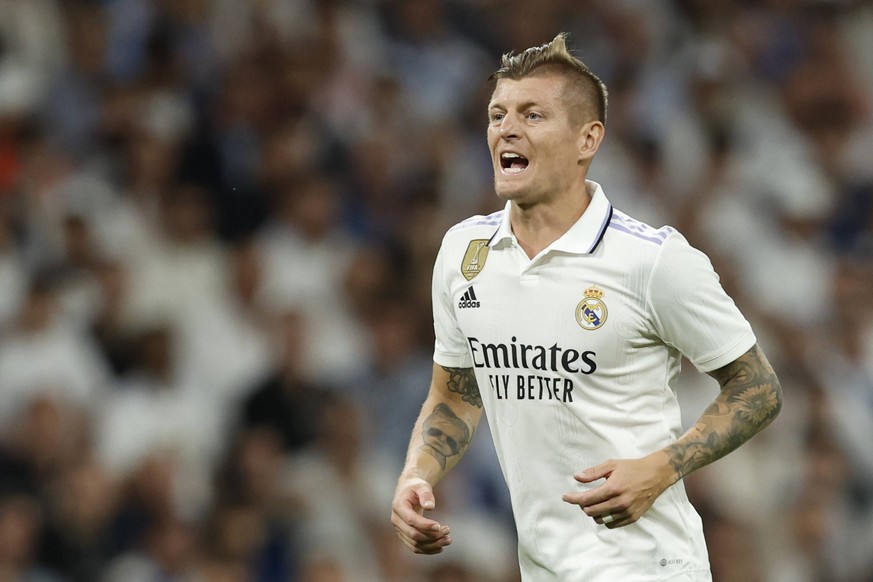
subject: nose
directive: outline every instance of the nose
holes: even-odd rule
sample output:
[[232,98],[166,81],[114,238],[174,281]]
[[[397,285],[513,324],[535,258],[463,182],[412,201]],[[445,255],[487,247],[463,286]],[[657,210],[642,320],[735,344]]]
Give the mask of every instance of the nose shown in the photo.
[[519,137],[517,120],[512,115],[506,115],[503,119],[500,125],[499,134],[502,139],[511,140]]

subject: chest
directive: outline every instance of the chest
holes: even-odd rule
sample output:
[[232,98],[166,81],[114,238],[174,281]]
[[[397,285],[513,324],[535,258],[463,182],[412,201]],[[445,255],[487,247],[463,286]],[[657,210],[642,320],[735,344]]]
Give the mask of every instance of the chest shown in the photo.
[[531,263],[518,248],[490,251],[485,267],[471,280],[459,275],[453,278],[450,291],[457,322],[467,341],[475,362],[485,368],[547,369],[556,372],[587,374],[594,356],[603,364],[617,364],[625,359],[627,354],[651,341],[651,328],[645,305],[645,281],[620,261],[589,255],[551,254]]

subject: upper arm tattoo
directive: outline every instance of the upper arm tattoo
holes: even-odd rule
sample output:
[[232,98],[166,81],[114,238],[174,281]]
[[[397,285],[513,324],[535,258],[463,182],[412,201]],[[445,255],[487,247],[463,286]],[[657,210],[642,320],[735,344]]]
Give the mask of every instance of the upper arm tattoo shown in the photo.
[[721,393],[705,411],[694,427],[682,438],[667,449],[672,464],[677,473],[681,477],[730,453],[768,425],[780,412],[782,405],[782,391],[777,377],[766,358],[756,345],[732,363],[710,373],[721,385]]
[[443,366],[442,368],[448,373],[450,377],[447,386],[450,391],[461,395],[462,400],[479,408],[482,408],[482,401],[479,389],[473,368],[452,368]]

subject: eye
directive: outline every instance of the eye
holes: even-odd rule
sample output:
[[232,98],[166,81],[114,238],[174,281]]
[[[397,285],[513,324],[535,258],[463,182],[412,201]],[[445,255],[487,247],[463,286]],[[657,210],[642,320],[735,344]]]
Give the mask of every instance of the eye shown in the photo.
[[504,114],[500,112],[492,112],[489,117],[489,118],[492,123],[501,121],[504,117]]
[[536,112],[531,111],[526,114],[526,119],[534,121],[541,119],[542,119],[542,115]]

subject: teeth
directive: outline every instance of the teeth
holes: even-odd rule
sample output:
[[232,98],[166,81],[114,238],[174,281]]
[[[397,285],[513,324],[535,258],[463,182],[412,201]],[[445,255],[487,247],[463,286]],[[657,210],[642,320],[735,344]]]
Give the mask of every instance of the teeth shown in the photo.
[[516,174],[522,172],[527,169],[527,159],[523,156],[514,152],[505,152],[500,155],[502,170],[505,174]]

